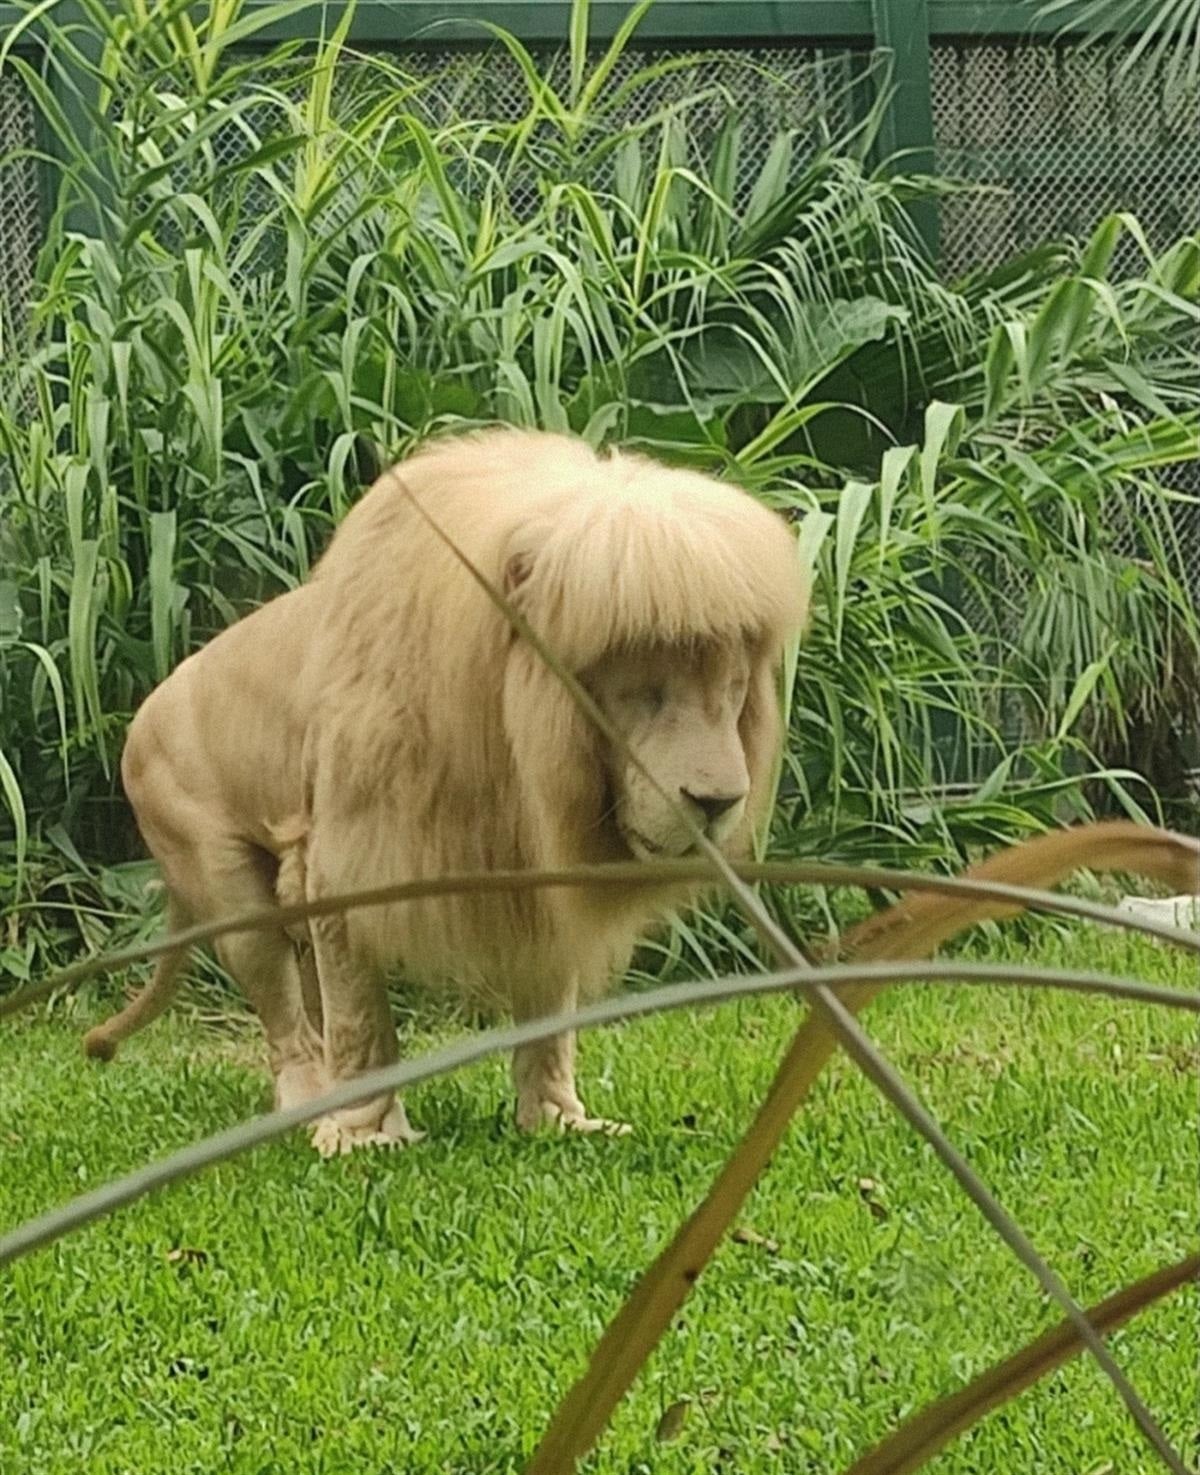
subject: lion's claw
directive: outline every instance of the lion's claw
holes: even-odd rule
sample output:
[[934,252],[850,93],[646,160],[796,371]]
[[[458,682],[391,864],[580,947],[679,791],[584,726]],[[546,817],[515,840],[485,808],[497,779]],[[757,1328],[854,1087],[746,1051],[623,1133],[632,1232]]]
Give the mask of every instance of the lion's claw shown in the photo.
[[589,1117],[580,1103],[564,1105],[554,1100],[520,1101],[517,1110],[517,1125],[520,1130],[531,1133],[546,1128],[552,1128],[561,1134],[571,1132],[587,1134],[599,1134],[616,1137],[629,1135],[633,1130],[630,1124],[603,1118]]
[[420,1142],[427,1134],[411,1127],[401,1107],[393,1105],[379,1123],[346,1121],[335,1114],[321,1118],[313,1125],[311,1136],[312,1145],[323,1158],[345,1155],[364,1147],[404,1148]]

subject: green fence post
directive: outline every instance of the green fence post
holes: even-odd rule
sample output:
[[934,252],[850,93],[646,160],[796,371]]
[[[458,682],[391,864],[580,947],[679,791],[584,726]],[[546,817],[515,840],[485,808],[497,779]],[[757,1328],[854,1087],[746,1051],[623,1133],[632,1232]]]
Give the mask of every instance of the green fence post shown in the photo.
[[[883,73],[881,85],[890,89],[885,103],[876,152],[886,162],[898,154],[897,168],[908,172],[933,174],[935,161],[931,90],[931,49],[928,0],[871,0],[876,46],[891,52],[892,66]],[[936,200],[913,201],[909,212],[932,258],[937,259],[939,248],[939,220]]]
[[[928,0],[871,0],[876,46],[891,53],[891,66],[883,71],[880,84],[885,91],[876,154],[880,162],[894,161],[898,171],[932,175],[935,168],[935,140],[932,109],[931,68],[931,42]],[[973,782],[978,776],[978,756],[972,753],[969,731],[959,716],[941,710],[934,716],[933,735],[946,782]],[[910,217],[932,261],[937,262],[940,250],[940,225],[937,201],[931,198],[912,201],[908,208]]]

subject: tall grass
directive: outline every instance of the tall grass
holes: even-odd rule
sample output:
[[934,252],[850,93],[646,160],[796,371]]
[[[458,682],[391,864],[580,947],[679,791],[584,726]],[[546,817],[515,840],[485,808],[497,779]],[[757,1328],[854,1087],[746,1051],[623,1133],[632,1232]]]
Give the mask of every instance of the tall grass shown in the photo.
[[[84,3],[87,24],[104,45],[98,64],[76,32],[42,16],[51,67],[96,80],[76,101],[89,133],[81,139],[27,60],[8,53],[59,135],[64,191],[39,268],[31,324],[0,370],[0,794],[12,831],[0,880],[47,883],[125,861],[132,841],[114,794],[116,757],[130,711],[181,656],[260,599],[303,578],[333,524],[379,465],[442,426],[500,419],[632,443],[733,476],[802,519],[801,552],[818,572],[818,620],[797,675],[777,850],[948,860],[1107,798],[1133,814],[1152,809],[1138,734],[1169,738],[1195,711],[1196,614],[1182,587],[1162,469],[1198,456],[1194,361],[1187,339],[1200,299],[1200,245],[1188,239],[1128,282],[1108,279],[1113,247],[1137,222],[1114,217],[1083,248],[1057,247],[952,289],[938,280],[910,226],[905,204],[922,184],[869,168],[870,112],[850,137],[830,137],[827,117],[779,137],[757,169],[743,168],[744,129],[702,67],[692,91],[663,91],[682,62],[640,64],[626,32],[597,54],[577,23],[566,58],[554,66],[497,32],[491,65],[508,64],[526,92],[518,117],[477,116],[436,103],[444,77],[394,58],[353,54],[342,26],[313,47],[239,52],[259,19],[235,0],[178,6]],[[974,786],[948,804],[943,781],[966,776]]]

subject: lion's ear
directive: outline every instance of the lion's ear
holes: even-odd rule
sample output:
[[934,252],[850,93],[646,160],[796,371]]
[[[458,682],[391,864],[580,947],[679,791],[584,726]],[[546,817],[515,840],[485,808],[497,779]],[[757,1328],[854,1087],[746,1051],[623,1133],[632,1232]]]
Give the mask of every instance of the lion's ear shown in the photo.
[[503,593],[510,598],[525,584],[533,570],[534,559],[532,553],[524,550],[510,556],[505,566],[503,578]]

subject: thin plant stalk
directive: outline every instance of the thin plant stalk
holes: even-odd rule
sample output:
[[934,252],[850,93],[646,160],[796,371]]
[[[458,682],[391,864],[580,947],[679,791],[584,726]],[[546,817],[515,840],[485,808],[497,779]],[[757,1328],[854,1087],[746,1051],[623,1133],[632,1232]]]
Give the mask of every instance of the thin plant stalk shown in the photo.
[[[258,908],[180,930],[150,942],[134,944],[88,958],[0,998],[0,1018],[11,1016],[93,978],[179,950],[203,945],[235,932],[281,928],[313,917],[384,904],[460,894],[479,894],[561,887],[685,884],[710,879],[709,867],[696,861],[640,861],[548,870],[500,871],[454,875],[339,893],[302,902]],[[732,862],[734,871],[747,883],[884,889],[953,897],[989,898],[1008,905],[1004,915],[1016,915],[1023,909],[1072,917],[1157,939],[1185,951],[1200,953],[1200,934],[1084,899],[1007,883],[820,862]],[[1125,829],[1125,822],[1116,822],[1116,830]],[[1180,846],[1189,841],[1177,836]]]

